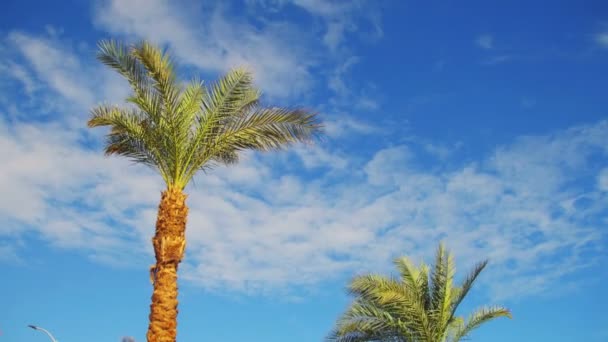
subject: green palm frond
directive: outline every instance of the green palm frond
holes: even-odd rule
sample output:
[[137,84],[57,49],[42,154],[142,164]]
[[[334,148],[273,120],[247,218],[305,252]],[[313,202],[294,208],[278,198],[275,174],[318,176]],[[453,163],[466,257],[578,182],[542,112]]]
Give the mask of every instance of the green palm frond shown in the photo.
[[448,271],[446,267],[446,260],[447,258],[445,249],[443,244],[441,242],[437,249],[435,259],[435,263],[431,275],[431,286],[430,290],[431,294],[431,309],[435,311],[439,310],[443,302],[443,298],[442,293],[444,291],[447,280]]
[[454,317],[458,307],[463,300],[469,292],[472,287],[474,282],[483,270],[488,264],[488,260],[484,260],[476,265],[473,269],[467,276],[460,287],[455,292],[451,306],[450,320]]
[[315,115],[303,110],[297,109],[293,110],[281,108],[256,108],[253,111],[233,120],[225,125],[221,135],[216,141],[215,147],[221,150],[233,150],[251,149],[263,151],[280,149],[292,143],[307,141],[313,136],[319,127],[315,119]]
[[455,330],[452,337],[451,342],[456,342],[460,341],[469,334],[469,333],[483,324],[496,318],[502,317],[513,318],[509,310],[505,308],[498,306],[493,307],[482,308],[470,315],[466,322],[459,325]]
[[430,335],[429,322],[427,313],[422,303],[416,295],[416,293],[411,291],[407,286],[399,282],[398,280],[377,275],[367,275],[354,278],[349,287],[350,293],[356,296],[360,301],[377,307],[391,314],[392,320],[398,320],[407,326],[407,333],[412,335],[426,337]]
[[435,262],[430,275],[428,266],[423,264],[417,267],[406,257],[396,258],[394,262],[399,272],[399,278],[393,278],[375,274],[364,275],[356,277],[350,282],[348,289],[350,294],[355,296],[355,300],[336,323],[336,327],[328,337],[328,341],[368,341],[443,342],[450,340],[456,342],[484,323],[496,317],[511,316],[505,308],[497,307],[477,311],[465,322],[463,318],[454,315],[455,310],[471,288],[473,283],[485,266],[486,262],[479,263],[468,276],[460,287],[455,287],[453,281],[455,269],[453,256],[440,244],[437,250]]
[[161,102],[150,82],[147,72],[144,66],[133,56],[131,48],[123,44],[112,40],[102,41],[98,44],[99,50],[97,57],[102,63],[114,69],[127,79],[133,90],[134,94],[126,99],[127,101],[133,103],[139,107],[142,111],[147,113],[157,124],[161,114]]
[[399,257],[394,260],[394,263],[398,270],[403,284],[417,298],[420,304],[425,311],[429,309],[430,302],[429,297],[429,282],[428,267],[423,264],[417,267],[413,264],[409,258],[405,257]]
[[[300,109],[293,110],[278,108],[255,108],[250,112],[225,123],[218,132],[214,133],[215,139],[211,141],[204,139],[200,139],[209,143],[191,146],[196,149],[191,163],[192,167],[187,175],[188,178],[197,171],[196,167],[204,167],[209,160],[216,160],[218,156],[234,156],[238,152],[247,149],[251,150],[266,151],[280,149],[296,142],[304,142],[310,140],[320,128],[313,114]],[[199,149],[203,145],[206,149]]]
[[404,256],[405,257],[399,257],[394,260],[394,264],[398,270],[400,274],[402,282],[406,285],[415,290],[418,286],[418,279],[421,274],[419,269],[412,263],[410,259]]
[[107,136],[105,152],[106,155],[120,155],[157,169],[163,178],[167,180],[167,167],[164,163],[162,156],[163,151],[159,150],[154,139],[154,134],[149,131],[146,116],[134,109],[122,109],[114,106],[100,105],[91,110],[92,114],[88,123],[89,127],[111,126],[111,130]]
[[98,60],[115,70],[127,79],[133,92],[126,100],[135,105],[137,109],[101,106],[92,110],[89,127],[107,126],[111,128],[106,144],[106,153],[121,155],[142,163],[153,166],[158,169],[169,188],[184,188],[197,172],[216,163],[231,164],[238,161],[239,152],[246,149],[263,151],[279,149],[296,142],[309,141],[321,131],[315,114],[299,109],[265,108],[260,105],[260,91],[254,87],[252,74],[243,69],[236,69],[229,72],[209,89],[200,81],[195,79],[183,87],[178,83],[172,59],[168,53],[145,41],[129,46],[111,40],[99,42]]
[[153,82],[155,88],[161,96],[166,113],[175,114],[175,106],[180,93],[181,89],[178,85],[174,69],[173,63],[169,54],[155,46],[145,41],[143,41],[134,46],[131,53],[144,67],[147,71],[149,77]]
[[207,93],[207,89],[205,87],[203,82],[197,79],[194,79],[186,86],[179,99],[176,112],[178,118],[182,118],[181,122],[189,129],[192,121],[201,110],[203,100]]
[[419,269],[420,275],[418,278],[418,284],[419,290],[421,294],[421,302],[426,311],[429,311],[431,308],[431,294],[429,280],[429,266],[422,264]]
[[205,131],[201,132],[203,136],[210,136],[219,129],[226,119],[232,117],[234,113],[243,114],[251,103],[256,103],[259,99],[260,93],[253,85],[253,75],[244,69],[234,69],[229,72],[212,86],[211,90],[203,100],[203,105],[205,109],[205,114],[201,119],[201,127]]
[[449,323],[449,315],[448,310],[451,303],[452,289],[452,281],[455,269],[454,268],[453,258],[446,250],[442,242],[437,249],[434,268],[431,274],[430,295],[429,318],[431,322],[432,330],[433,340],[440,340],[446,331],[446,327]]
[[408,336],[408,338],[415,338],[407,324],[396,318],[388,311],[383,308],[361,302],[355,302],[345,313],[338,323],[336,328],[327,339],[331,341],[386,341],[393,340],[395,336]]
[[208,161],[217,161],[229,164],[236,163],[238,159],[237,151],[217,148],[210,152],[209,147],[215,147],[225,129],[227,124],[249,113],[251,107],[258,104],[260,93],[253,85],[253,76],[244,69],[234,69],[229,72],[213,85],[210,91],[206,91],[201,98],[200,104],[202,112],[194,129],[194,136],[185,149],[185,162],[188,166],[183,172],[183,177],[189,179],[200,169],[205,167]]

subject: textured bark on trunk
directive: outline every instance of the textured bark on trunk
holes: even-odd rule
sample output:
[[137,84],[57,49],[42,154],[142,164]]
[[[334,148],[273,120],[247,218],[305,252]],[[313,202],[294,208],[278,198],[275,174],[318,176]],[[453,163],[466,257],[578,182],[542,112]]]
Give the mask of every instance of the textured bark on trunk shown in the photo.
[[178,266],[182,259],[186,242],[185,231],[188,209],[185,203],[186,196],[181,190],[169,189],[162,193],[157,218],[155,235],[152,240],[156,259],[156,264],[151,267],[151,279],[153,283],[153,294],[151,300],[147,342],[175,342],[177,333],[178,294],[177,275]]

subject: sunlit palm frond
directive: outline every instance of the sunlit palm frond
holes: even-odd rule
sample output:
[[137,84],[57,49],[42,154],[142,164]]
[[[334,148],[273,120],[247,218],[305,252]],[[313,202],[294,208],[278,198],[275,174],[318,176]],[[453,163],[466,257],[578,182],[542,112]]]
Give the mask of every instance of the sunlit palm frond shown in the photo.
[[419,269],[412,263],[410,259],[404,256],[405,257],[399,257],[394,260],[394,264],[398,270],[401,277],[401,281],[406,285],[415,290],[418,286],[417,282],[420,275]]
[[244,69],[233,69],[212,85],[211,90],[209,90],[203,100],[204,114],[200,119],[200,125],[199,134],[203,139],[212,140],[214,139],[222,126],[232,117],[243,115],[252,103],[256,103],[259,99],[260,93],[253,85],[253,78],[251,73]]
[[354,278],[349,287],[349,292],[357,297],[359,301],[363,302],[381,309],[390,314],[392,320],[401,322],[404,326],[409,334],[426,337],[430,334],[428,317],[423,305],[417,297],[415,292],[412,292],[406,285],[399,282],[398,280],[377,275],[365,275]]
[[442,292],[444,289],[446,284],[448,271],[446,268],[446,260],[447,258],[446,251],[444,246],[441,242],[437,249],[435,259],[435,263],[432,272],[430,276],[431,308],[433,311],[437,311],[442,306],[443,300]]
[[137,105],[142,111],[150,116],[152,120],[158,124],[161,114],[161,102],[154,89],[151,84],[150,79],[145,68],[138,59],[131,54],[132,47],[127,46],[121,43],[111,40],[104,40],[97,45],[100,47],[96,58],[106,65],[114,69],[127,79],[134,93],[132,96],[128,97],[128,101]]
[[458,307],[472,288],[473,284],[482,271],[487,265],[489,261],[485,260],[476,265],[473,269],[467,276],[460,287],[458,289],[457,293],[454,295],[451,307],[450,319],[454,317]]
[[238,150],[247,148],[262,151],[273,150],[282,148],[292,143],[309,141],[319,129],[319,125],[314,114],[304,110],[298,109],[293,110],[289,109],[274,107],[275,108],[257,108],[226,125],[221,135],[218,140],[218,146],[226,145]]
[[410,330],[406,323],[393,316],[390,312],[382,308],[362,302],[357,301],[351,305],[338,322],[335,330],[328,337],[328,341],[394,341],[394,336],[407,336],[412,338],[415,336]]
[[460,341],[464,338],[471,332],[483,324],[487,322],[496,318],[502,317],[513,318],[509,310],[505,308],[498,306],[494,307],[482,308],[470,315],[466,322],[461,324],[456,328],[452,334],[451,342],[456,342]]
[[159,149],[156,138],[146,123],[147,117],[140,112],[133,109],[127,110],[112,106],[101,105],[92,109],[90,118],[88,122],[89,127],[111,126],[111,129],[107,137],[105,152],[108,155],[121,155],[132,159],[143,164],[157,168],[165,179],[167,175],[167,169],[162,157],[162,150]]
[[453,283],[455,269],[453,256],[440,244],[436,254],[435,263],[429,275],[429,267],[423,264],[416,268],[408,258],[397,258],[394,263],[399,271],[399,278],[393,278],[372,274],[355,277],[351,282],[348,289],[351,295],[355,296],[355,300],[338,321],[334,330],[328,339],[332,341],[364,341],[445,342],[449,340],[457,341],[482,324],[496,317],[511,316],[506,309],[499,307],[483,309],[475,313],[465,322],[463,318],[455,316],[453,311],[468,293],[473,283],[486,264],[485,262],[478,264],[468,276],[460,287],[455,287]]
[[[218,164],[232,164],[238,161],[239,152],[248,149],[264,151],[278,149],[295,142],[307,141],[321,131],[315,115],[304,111],[260,107],[260,91],[253,85],[252,74],[243,69],[232,70],[209,89],[196,78],[184,87],[178,83],[173,63],[168,53],[145,41],[129,46],[109,40],[100,42],[98,57],[100,61],[114,69],[127,79],[133,91],[126,101],[136,105],[137,110],[115,108],[102,115],[102,109],[93,110],[90,126],[110,126],[111,130],[108,136],[107,149],[109,153],[122,155],[139,162],[154,165],[159,169],[169,188],[183,189],[197,171]],[[119,117],[115,112],[128,113]]]
[[419,268],[418,286],[422,297],[421,299],[421,303],[426,312],[429,312],[431,308],[431,294],[429,280],[429,269],[428,265],[422,264]]
[[215,139],[205,144],[200,143],[194,147],[195,151],[188,177],[196,171],[195,167],[201,168],[210,160],[217,160],[218,156],[233,155],[237,152],[247,149],[251,150],[266,151],[280,149],[293,143],[310,141],[319,130],[319,125],[316,119],[315,115],[303,110],[291,110],[279,108],[256,108],[249,113],[222,126],[221,130],[215,134]]
[[409,289],[418,300],[426,312],[429,304],[428,293],[429,288],[428,277],[428,267],[423,264],[419,267],[416,267],[408,257],[399,257],[394,260],[394,263],[398,270],[403,284]]
[[430,278],[430,294],[429,319],[431,323],[433,339],[435,341],[441,340],[445,327],[448,323],[446,316],[446,304],[451,303],[452,279],[454,271],[454,267],[452,257],[446,250],[442,242],[437,249],[436,253],[435,262]]
[[362,275],[353,279],[349,287],[349,292],[358,297],[360,302],[380,307],[396,315],[400,315],[402,310],[409,309],[410,303],[412,299],[408,298],[409,294],[404,286],[400,282],[395,279],[389,278],[379,275]]
[[182,88],[178,85],[172,60],[170,55],[156,46],[144,41],[133,46],[131,53],[135,58],[139,60],[146,70],[149,76],[153,81],[154,87],[162,97],[163,101],[164,113],[167,115],[175,114],[175,107]]
[[207,90],[201,80],[194,79],[186,86],[179,99],[176,111],[177,117],[181,119],[182,124],[187,126],[190,130],[194,118],[202,111],[203,100],[207,93]]

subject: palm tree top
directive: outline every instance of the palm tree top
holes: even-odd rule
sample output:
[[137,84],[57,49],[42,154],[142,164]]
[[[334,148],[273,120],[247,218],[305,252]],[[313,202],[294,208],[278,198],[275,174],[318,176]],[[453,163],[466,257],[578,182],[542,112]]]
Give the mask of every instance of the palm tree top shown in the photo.
[[252,74],[244,68],[233,69],[209,87],[198,79],[194,79],[184,86],[178,82],[173,61],[167,52],[145,41],[130,46],[111,40],[99,42],[98,59],[128,80],[133,93],[126,99],[130,106],[121,107],[105,104],[92,108],[88,127],[109,126],[105,148],[106,155],[120,155],[154,168],[159,172],[169,188],[183,189],[198,170],[204,169],[216,164],[230,164],[238,161],[239,152],[246,149],[262,151],[275,150],[294,143],[310,141],[322,131],[317,115],[305,110],[274,107],[264,107],[260,105],[260,92],[253,84]]
[[470,290],[477,277],[487,265],[487,261],[478,263],[459,286],[455,286],[453,281],[455,270],[453,257],[440,243],[435,258],[435,264],[432,268],[424,264],[417,267],[406,257],[396,258],[394,263],[399,272],[399,277],[390,277],[374,274],[358,276],[351,281],[348,290],[356,298],[337,323],[335,330],[328,336],[328,341],[347,342],[380,341],[423,342],[457,342],[468,336],[470,332],[484,323],[498,317],[512,317],[509,310],[499,306],[485,307],[477,310],[466,319],[456,315],[457,309]]

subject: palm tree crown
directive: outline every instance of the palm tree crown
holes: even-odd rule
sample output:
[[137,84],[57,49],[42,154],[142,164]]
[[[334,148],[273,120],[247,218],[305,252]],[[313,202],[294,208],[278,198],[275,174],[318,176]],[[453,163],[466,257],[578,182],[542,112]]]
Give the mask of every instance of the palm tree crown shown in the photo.
[[394,262],[399,272],[399,278],[391,278],[375,274],[359,276],[352,280],[348,290],[357,298],[338,321],[335,329],[328,338],[329,341],[346,342],[380,341],[403,342],[458,342],[482,324],[497,317],[512,317],[507,309],[497,306],[478,309],[465,320],[461,317],[456,316],[456,310],[471,288],[475,280],[487,264],[487,260],[477,264],[460,286],[454,287],[453,280],[455,269],[453,256],[445,251],[444,246],[440,244],[436,256],[435,264],[429,275],[429,267],[423,264],[417,268],[407,257],[397,258]]
[[125,156],[133,160],[150,166],[158,170],[170,189],[174,188],[182,190],[197,171],[218,162],[226,164],[238,161],[238,152],[245,149],[262,150],[278,149],[293,142],[307,141],[321,129],[315,115],[303,110],[259,106],[260,92],[254,87],[251,73],[243,69],[233,69],[209,88],[196,79],[184,86],[178,83],[172,61],[167,53],[146,42],[128,46],[112,41],[102,41],[99,45],[98,60],[116,70],[130,82],[133,94],[126,100],[135,106],[125,108],[109,105],[101,105],[92,109],[92,115],[88,123],[89,127],[110,126],[111,130],[107,137],[105,153]]

